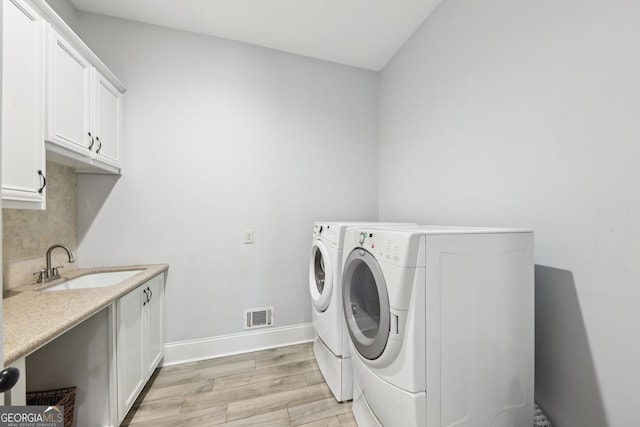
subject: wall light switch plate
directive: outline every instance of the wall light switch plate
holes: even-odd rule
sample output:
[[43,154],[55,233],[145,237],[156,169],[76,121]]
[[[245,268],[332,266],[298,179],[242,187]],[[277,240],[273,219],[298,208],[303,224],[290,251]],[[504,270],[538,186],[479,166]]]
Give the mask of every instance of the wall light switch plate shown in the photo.
[[245,229],[244,232],[244,243],[246,244],[250,244],[254,243],[254,231],[251,229]]

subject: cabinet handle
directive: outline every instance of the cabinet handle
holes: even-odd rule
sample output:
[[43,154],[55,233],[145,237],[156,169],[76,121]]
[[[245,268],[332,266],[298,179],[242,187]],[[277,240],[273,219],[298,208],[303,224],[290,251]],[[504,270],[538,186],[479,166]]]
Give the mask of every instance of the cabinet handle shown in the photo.
[[98,148],[96,150],[96,154],[100,154],[99,153],[102,147],[102,143],[99,138],[100,137],[96,137],[96,139],[99,144]]
[[42,179],[42,186],[36,191],[41,195],[46,185],[46,178],[42,171],[43,170],[38,170],[37,173]]
[[151,299],[153,294],[152,293],[151,289],[148,287],[147,288],[147,289],[149,293],[149,302]]
[[145,295],[145,299],[143,303],[143,307],[144,306],[149,302],[149,297],[147,293],[147,290],[145,289],[143,289],[143,291]]
[[91,150],[95,142],[94,138],[91,133],[92,132],[88,132],[88,136],[91,138],[91,142],[88,148],[90,150]]

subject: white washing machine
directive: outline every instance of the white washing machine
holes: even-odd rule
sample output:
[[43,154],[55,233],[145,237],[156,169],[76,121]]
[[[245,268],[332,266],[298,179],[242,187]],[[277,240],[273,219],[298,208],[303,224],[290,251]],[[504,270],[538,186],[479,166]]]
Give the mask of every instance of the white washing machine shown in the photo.
[[354,382],[353,411],[359,426],[410,427],[528,427],[532,423],[534,382],[534,292],[533,233],[529,230],[421,226],[414,229],[380,229],[365,227],[350,228],[345,232],[343,262],[343,303],[347,330],[351,339]]
[[316,334],[316,338],[314,342],[314,353],[320,369],[335,398],[339,401],[352,400],[352,372],[350,358],[349,338],[344,325],[341,284],[342,270],[343,240],[346,229],[353,226],[409,226],[413,224],[364,222],[316,222],[314,226],[309,269],[309,287],[312,300],[312,319]]

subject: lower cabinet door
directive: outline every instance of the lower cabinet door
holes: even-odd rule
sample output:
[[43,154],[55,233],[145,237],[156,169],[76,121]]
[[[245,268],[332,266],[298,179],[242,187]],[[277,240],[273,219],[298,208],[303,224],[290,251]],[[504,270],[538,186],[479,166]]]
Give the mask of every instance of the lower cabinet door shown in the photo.
[[164,353],[164,275],[161,274],[147,282],[147,290],[149,294],[149,298],[148,302],[145,306],[145,329],[147,337],[147,348],[145,360],[146,364],[145,368],[146,370],[147,378],[150,377],[162,358]]
[[132,406],[146,381],[145,368],[143,361],[144,357],[144,342],[145,342],[142,311],[147,298],[144,291],[145,284],[119,299],[117,303],[117,350],[118,408],[118,417],[120,422]]

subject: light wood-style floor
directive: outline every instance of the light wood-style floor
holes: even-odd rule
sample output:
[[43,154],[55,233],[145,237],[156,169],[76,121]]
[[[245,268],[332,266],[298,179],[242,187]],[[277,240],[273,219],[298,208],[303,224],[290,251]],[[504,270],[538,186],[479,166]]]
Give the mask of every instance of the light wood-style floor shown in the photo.
[[122,426],[140,427],[235,426],[302,426],[306,427],[335,426],[357,427],[351,411],[351,403],[338,403],[324,381],[314,357],[311,343],[304,344],[185,364],[163,367],[157,370],[124,420]]

